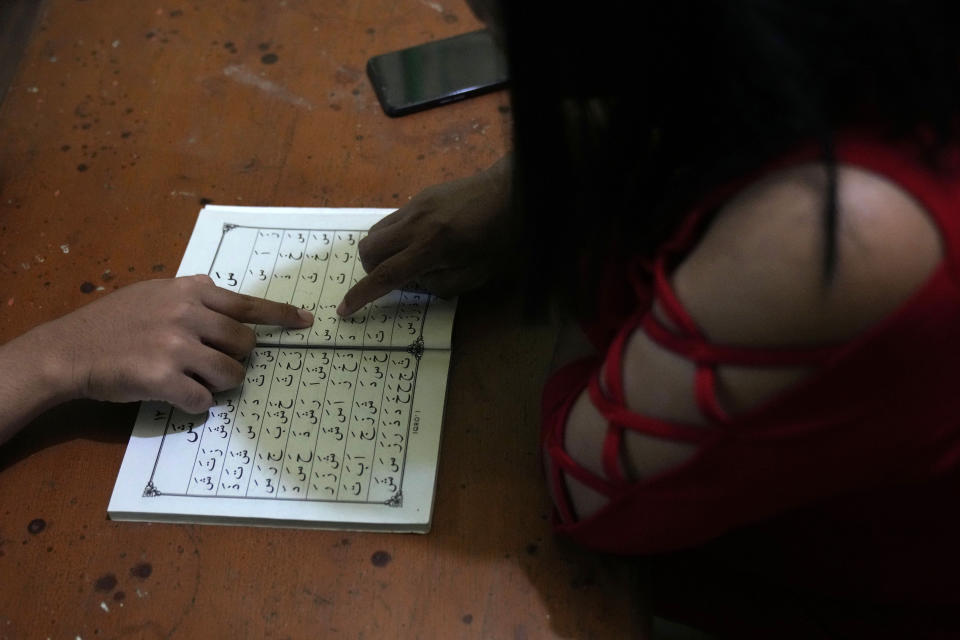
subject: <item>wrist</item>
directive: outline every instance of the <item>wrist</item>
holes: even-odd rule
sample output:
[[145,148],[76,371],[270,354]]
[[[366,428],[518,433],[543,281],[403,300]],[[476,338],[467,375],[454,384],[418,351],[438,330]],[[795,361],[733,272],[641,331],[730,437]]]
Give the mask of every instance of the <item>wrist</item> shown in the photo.
[[55,321],[38,326],[4,345],[6,361],[14,363],[14,368],[19,371],[37,399],[46,405],[50,406],[82,397],[81,388],[77,383],[70,349],[63,342],[63,337],[55,330]]
[[63,348],[63,343],[55,330],[46,325],[42,325],[0,346],[0,368],[8,374],[0,377],[0,403],[4,408],[4,413],[0,415],[0,445],[41,413],[59,403],[77,397],[76,389],[72,383],[70,351]]

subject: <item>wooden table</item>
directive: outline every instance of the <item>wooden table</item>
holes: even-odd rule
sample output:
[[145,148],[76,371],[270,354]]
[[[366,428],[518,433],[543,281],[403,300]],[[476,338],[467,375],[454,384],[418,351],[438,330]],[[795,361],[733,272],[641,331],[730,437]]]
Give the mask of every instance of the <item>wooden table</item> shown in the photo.
[[[0,112],[0,341],[135,281],[174,275],[201,204],[396,207],[432,183],[470,174],[492,163],[509,145],[509,97],[503,92],[398,119],[384,117],[363,70],[368,56],[479,27],[462,1],[263,0],[150,3],[122,0],[47,0],[44,4]],[[117,523],[106,519],[106,508],[137,407],[75,402],[44,415],[0,451],[0,638],[546,638],[619,638],[640,636],[637,580],[623,563],[576,550],[551,535],[536,445],[538,391],[554,334],[549,328],[523,325],[516,296],[484,291],[460,298],[432,533],[423,536],[215,526]]]

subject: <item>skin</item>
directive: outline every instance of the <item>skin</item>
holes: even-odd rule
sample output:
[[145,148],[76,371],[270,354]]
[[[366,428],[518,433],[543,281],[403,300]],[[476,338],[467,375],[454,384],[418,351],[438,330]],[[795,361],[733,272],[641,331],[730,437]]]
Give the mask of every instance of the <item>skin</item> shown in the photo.
[[[823,271],[823,197],[826,190],[825,169],[808,164],[776,172],[745,188],[719,210],[706,234],[672,273],[674,293],[713,343],[771,348],[836,344],[850,339],[882,320],[921,286],[941,261],[943,252],[938,230],[928,214],[907,193],[883,177],[857,168],[841,166],[838,170],[837,268],[829,283]],[[348,293],[340,310],[348,313],[392,288],[420,277],[428,286],[432,274],[443,284],[442,294],[451,295],[469,289],[492,271],[491,260],[509,250],[503,236],[517,225],[504,210],[509,177],[503,164],[482,175],[434,188],[383,221],[359,248],[369,275]],[[635,331],[625,346],[622,374],[627,407],[634,412],[691,425],[705,425],[694,396],[694,364],[654,343],[641,331]],[[793,387],[815,372],[805,368],[722,366],[718,370],[719,401],[728,414],[736,416]],[[696,446],[628,432],[624,441],[623,470],[628,477],[637,480],[668,470],[692,457]],[[565,445],[568,453],[585,467],[602,475],[601,452],[608,425],[584,392],[575,402],[568,417]],[[556,367],[591,350],[578,326],[564,326],[554,354]],[[565,478],[575,512],[583,518],[602,508],[607,499],[570,477]],[[652,311],[669,325],[656,299]],[[482,187],[494,190],[488,200],[479,192]]]
[[348,316],[369,302],[411,282],[444,298],[478,287],[509,266],[519,226],[509,207],[510,156],[506,156],[488,169],[473,176],[431,187],[418,194],[405,206],[376,223],[358,245],[359,255],[367,275],[349,290],[337,310],[338,315]]
[[[427,188],[404,206],[371,227],[367,236],[358,244],[359,255],[367,275],[348,291],[336,311],[341,316],[349,316],[366,304],[393,290],[411,283],[445,298],[478,287],[505,269],[505,261],[510,259],[519,223],[512,215],[509,205],[512,154],[508,154],[488,169],[473,176]],[[492,0],[468,0],[467,4],[477,19],[484,23],[501,47],[503,41],[499,3]]]
[[[880,176],[850,166],[838,169],[839,228],[837,237],[838,263],[832,282],[826,286],[822,255],[824,244],[822,218],[825,175],[823,168],[809,165],[778,172],[745,189],[722,208],[702,240],[672,274],[674,292],[712,343],[772,348],[836,344],[852,339],[890,314],[924,283],[944,257],[939,232],[928,214],[902,189]],[[623,377],[627,408],[637,413],[692,425],[706,424],[694,400],[694,364],[656,345],[641,331],[634,331],[624,350]],[[717,371],[721,406],[734,417],[792,388],[814,372],[803,368],[769,368],[722,366]],[[638,480],[662,472],[689,459],[697,449],[692,445],[629,432],[625,433],[623,467],[627,476]],[[568,417],[565,445],[572,457],[587,468],[602,475],[601,455],[606,423],[584,392],[576,401]],[[606,504],[606,498],[567,476],[566,483],[577,515],[586,517]],[[655,300],[654,312],[670,326]]]
[[243,323],[268,324],[300,329],[312,325],[313,315],[295,307],[238,294],[217,287],[207,275],[145,281],[124,288],[56,320],[43,324],[0,346],[0,370],[18,372],[0,379],[0,402],[5,409],[0,426],[0,444],[43,411],[61,402],[81,398],[118,402],[163,400],[193,414],[205,411],[213,405],[213,393],[235,387],[241,382],[244,370],[241,361],[255,345],[254,331]]

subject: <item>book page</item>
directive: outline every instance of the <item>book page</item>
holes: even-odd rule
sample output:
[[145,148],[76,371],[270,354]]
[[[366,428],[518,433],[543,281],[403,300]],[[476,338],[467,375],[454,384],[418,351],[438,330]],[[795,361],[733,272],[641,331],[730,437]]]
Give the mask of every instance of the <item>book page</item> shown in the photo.
[[243,385],[216,397],[216,406],[201,415],[190,415],[160,403],[142,403],[108,510],[113,519],[342,528],[425,532],[429,527],[434,495],[454,304],[416,291],[395,291],[343,321],[333,311],[349,285],[364,275],[355,249],[366,228],[384,214],[384,210],[301,210],[206,207],[200,216],[178,274],[208,273],[220,285],[239,292],[287,302],[312,310],[317,318],[312,328],[296,331],[256,326],[258,344],[247,360]]
[[315,315],[314,327],[298,330],[282,330],[276,327],[256,326],[258,344],[346,347],[383,346],[401,348],[422,337],[425,348],[450,348],[455,301],[445,300],[413,290],[394,291],[360,309],[349,318],[342,319],[334,312],[347,290],[366,274],[357,255],[357,244],[370,226],[392,210],[384,209],[306,209],[207,206],[201,211],[177,275],[207,274],[221,287],[249,295],[292,304],[306,309]]

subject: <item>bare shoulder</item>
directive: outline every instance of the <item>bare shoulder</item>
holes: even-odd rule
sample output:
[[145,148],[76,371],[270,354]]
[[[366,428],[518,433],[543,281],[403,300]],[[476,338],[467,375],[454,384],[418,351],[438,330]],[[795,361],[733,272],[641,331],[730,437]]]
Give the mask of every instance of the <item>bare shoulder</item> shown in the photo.
[[673,280],[677,295],[713,342],[749,345],[798,345],[824,343],[849,338],[883,318],[916,291],[940,263],[943,253],[939,231],[929,213],[907,192],[883,176],[850,166],[838,166],[838,221],[835,239],[837,260],[833,277],[827,280],[824,269],[825,233],[823,218],[827,170],[821,165],[810,164],[778,171],[745,188],[719,211],[702,239],[675,272]]
[[[941,236],[931,216],[907,192],[883,177],[854,167],[838,167],[838,221],[835,240],[837,261],[832,279],[825,278],[825,230],[823,221],[826,173],[822,166],[809,164],[773,173],[743,190],[718,211],[703,237],[671,276],[677,297],[714,344],[778,347],[819,345],[847,340],[882,319],[920,287],[942,261]],[[694,363],[652,341],[643,331],[634,331],[624,348],[623,385],[628,409],[641,414],[689,425],[707,424],[696,397]],[[728,414],[737,416],[797,384],[813,372],[807,367],[757,367],[722,365],[717,368],[717,400]],[[670,468],[690,458],[697,448],[692,444],[630,432],[626,434],[624,463],[631,478],[643,478]],[[605,433],[605,423],[598,413],[593,424],[575,408],[568,423],[568,445],[581,452],[579,459],[599,470],[602,449],[597,436],[574,438],[578,433]],[[581,498],[577,508],[592,504]],[[664,317],[655,301],[654,310]]]

